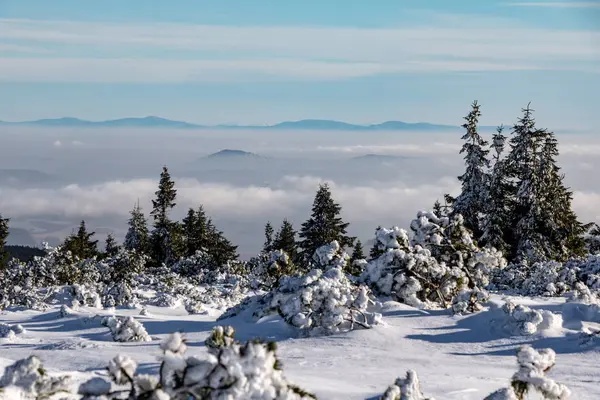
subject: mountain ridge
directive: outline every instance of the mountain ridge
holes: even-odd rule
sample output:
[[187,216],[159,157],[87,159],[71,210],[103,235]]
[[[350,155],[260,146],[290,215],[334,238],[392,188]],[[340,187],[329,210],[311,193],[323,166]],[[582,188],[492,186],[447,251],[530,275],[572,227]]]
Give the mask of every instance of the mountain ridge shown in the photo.
[[[41,119],[29,121],[14,122],[0,121],[0,126],[27,126],[50,127],[88,127],[111,128],[166,128],[189,129],[266,129],[299,130],[362,131],[405,130],[424,131],[459,130],[459,126],[421,122],[411,123],[400,121],[386,121],[381,123],[365,125],[348,123],[341,121],[322,119],[306,119],[295,121],[285,121],[271,125],[260,126],[256,125],[203,125],[153,116],[144,117],[130,117],[100,121],[92,121],[71,117],[66,117],[51,119]],[[480,126],[482,130],[495,129],[497,127],[486,126]]]

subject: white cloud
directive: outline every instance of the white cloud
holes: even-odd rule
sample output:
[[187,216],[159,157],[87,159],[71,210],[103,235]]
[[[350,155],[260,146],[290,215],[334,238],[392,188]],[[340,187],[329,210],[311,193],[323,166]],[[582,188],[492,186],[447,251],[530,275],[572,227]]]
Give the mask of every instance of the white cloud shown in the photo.
[[[238,186],[216,183],[203,183],[193,179],[177,179],[178,196],[176,217],[182,217],[187,208],[203,205],[210,215],[216,218],[249,222],[261,226],[267,219],[287,217],[303,218],[310,208],[317,187],[324,179],[310,176],[292,176],[284,178],[273,187],[247,186]],[[150,201],[153,197],[157,182],[151,179],[138,179],[129,181],[115,181],[89,186],[70,185],[57,189],[28,189],[0,188],[0,208],[7,217],[30,217],[48,215],[56,215],[72,218],[118,217],[126,220],[130,209],[139,200],[147,212],[150,207]],[[342,205],[345,219],[374,229],[380,222],[390,225],[399,224],[412,218],[418,210],[430,208],[434,201],[441,198],[444,193],[455,193],[459,190],[458,181],[453,177],[445,177],[428,184],[409,185],[398,181],[356,186],[329,182],[335,199]],[[586,191],[576,191],[574,195],[574,209],[583,221],[600,221],[600,193]]]
[[536,7],[559,8],[600,8],[600,2],[596,1],[579,2],[575,1],[553,1],[549,2],[541,1],[536,2],[512,2],[507,4],[511,6],[530,7]]
[[[105,216],[120,216],[125,221],[129,211],[138,199],[148,212],[157,182],[151,179],[138,179],[129,181],[114,181],[90,186],[70,185],[57,189],[28,189],[0,188],[0,208],[7,217],[27,217],[49,215],[57,215],[72,218],[93,218]],[[262,224],[264,219],[273,216],[288,216],[297,215],[298,211],[309,209],[321,178],[308,176],[292,176],[284,178],[273,187],[245,186],[199,182],[193,179],[177,179],[178,202],[177,208],[180,215],[188,208],[203,204],[208,212],[217,217],[230,219],[237,218]],[[432,184],[409,186],[401,182],[375,183],[369,186],[351,186],[330,182],[334,196],[342,205],[348,220],[363,221],[390,219],[389,223],[412,216],[420,209],[430,207],[434,200],[441,197],[444,193],[456,191],[457,186],[455,178],[444,178]]]
[[359,145],[331,146],[317,146],[317,151],[330,152],[336,152],[352,154],[368,154],[370,153],[388,155],[426,155],[449,154],[457,154],[461,147],[461,144],[451,143],[432,142],[430,143],[421,143],[381,144]]
[[[49,44],[59,44],[55,57],[32,59],[5,57],[0,60],[0,77],[7,81],[146,82],[180,82],[222,79],[231,80],[248,74],[309,79],[325,79],[348,78],[398,72],[479,71],[553,69],[597,71],[599,31],[570,31],[510,26],[501,23],[485,26],[462,17],[463,22],[439,20],[436,25],[394,28],[290,27],[247,27],[157,23],[153,24],[50,21],[0,19],[0,40],[26,42],[28,47],[43,49]],[[94,49],[95,58],[81,58],[81,50]],[[169,56],[153,57],[156,51],[169,51]]]

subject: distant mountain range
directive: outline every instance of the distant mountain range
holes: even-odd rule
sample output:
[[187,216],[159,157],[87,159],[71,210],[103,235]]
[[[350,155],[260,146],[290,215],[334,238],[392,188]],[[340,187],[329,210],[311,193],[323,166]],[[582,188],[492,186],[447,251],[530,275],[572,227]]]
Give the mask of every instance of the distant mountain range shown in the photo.
[[[187,129],[271,129],[294,130],[369,131],[428,131],[459,130],[458,126],[435,124],[422,122],[416,123],[408,123],[400,121],[389,121],[378,124],[366,125],[360,125],[331,120],[305,119],[307,120],[281,122],[277,124],[261,126],[249,125],[219,125],[213,126],[201,125],[153,116],[139,118],[134,117],[102,121],[91,121],[68,117],[55,119],[43,119],[31,121],[15,122],[0,121],[0,126],[27,126],[50,127],[66,127],[129,128],[164,128]],[[495,129],[495,127],[481,127],[481,129]]]

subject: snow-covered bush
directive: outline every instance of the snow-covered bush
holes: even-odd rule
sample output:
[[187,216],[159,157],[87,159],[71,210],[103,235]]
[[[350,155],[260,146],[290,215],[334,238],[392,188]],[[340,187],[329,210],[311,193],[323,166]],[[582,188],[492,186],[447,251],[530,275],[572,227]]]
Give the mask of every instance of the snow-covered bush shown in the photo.
[[536,392],[543,396],[544,399],[551,400],[563,400],[568,399],[571,393],[569,389],[564,385],[556,382],[545,375],[555,364],[555,360],[556,356],[554,351],[550,349],[543,349],[538,351],[528,346],[522,346],[518,352],[517,358],[519,369],[512,377],[511,387],[499,390],[487,396],[484,400],[524,400],[529,392]]
[[477,312],[481,311],[483,308],[483,304],[489,300],[489,293],[476,287],[474,288],[465,290],[459,293],[453,300],[452,309],[455,314],[465,314]]
[[269,290],[276,286],[282,277],[296,275],[299,273],[299,269],[292,261],[288,254],[282,250],[277,250],[264,253],[252,258],[248,263],[248,267],[250,275],[250,286],[256,289],[260,289]]
[[451,305],[455,296],[467,289],[476,291],[489,285],[489,277],[495,270],[505,268],[506,262],[501,253],[493,249],[479,249],[474,243],[470,234],[462,224],[462,219],[459,215],[452,219],[446,217],[438,218],[432,213],[420,212],[411,224],[412,238],[403,230],[396,227],[392,229],[380,228],[376,231],[376,249],[379,256],[368,263],[361,278],[363,282],[371,286],[377,294],[387,296],[415,307],[447,307]]
[[519,335],[533,335],[548,330],[562,328],[562,316],[559,314],[555,314],[547,310],[535,310],[523,305],[517,305],[510,301],[507,301],[502,308],[505,314],[505,318],[502,322],[503,328],[512,334]]
[[4,374],[0,379],[0,399],[45,399],[57,393],[63,392],[67,392],[70,385],[70,377],[66,375],[57,377],[50,377],[43,368],[41,361],[35,356],[30,356],[29,358],[20,360],[9,366],[5,369]]
[[[276,347],[274,343],[249,342],[245,344],[234,342],[229,345],[223,345],[212,348],[207,359],[185,356],[186,348],[185,341],[179,333],[174,333],[161,344],[163,354],[159,377],[135,374],[137,363],[128,357],[118,356],[111,360],[107,369],[112,382],[117,385],[126,385],[130,388],[124,391],[127,398],[137,400],[145,399],[166,400],[186,400],[191,398],[240,400],[245,399],[287,399],[291,400],[316,397],[289,383],[284,378],[280,363],[275,354]],[[104,396],[109,399],[111,384],[98,377],[80,385],[79,393],[90,398],[94,396]]]
[[511,264],[505,269],[497,273],[493,280],[492,288],[527,296],[559,296],[575,290],[581,293],[585,291],[588,298],[584,301],[595,302],[594,297],[600,300],[600,255],[589,255],[580,259],[571,259],[564,263],[553,261],[538,262],[531,265],[524,264]]
[[381,315],[374,312],[375,300],[367,287],[357,285],[350,281],[343,271],[343,265],[339,264],[335,257],[331,258],[325,255],[333,254],[330,249],[336,248],[337,242],[317,250],[322,263],[330,262],[335,265],[324,271],[316,268],[303,276],[282,278],[279,286],[260,298],[261,307],[254,313],[257,318],[273,313],[277,313],[283,317],[285,321],[301,330],[303,334],[328,334],[360,328],[368,328],[380,322]]
[[205,340],[205,345],[209,351],[215,353],[220,349],[224,347],[230,347],[236,343],[234,336],[235,330],[230,326],[224,326],[218,325],[211,331],[211,335]]
[[2,323],[0,323],[0,339],[6,339],[10,341],[13,340],[16,336],[25,332],[25,329],[19,324],[14,325]]
[[130,342],[151,341],[151,338],[141,323],[132,317],[118,317],[111,316],[105,317],[101,320],[101,325],[108,327],[112,335],[114,341],[121,342]]
[[422,392],[420,387],[420,383],[416,372],[410,369],[407,373],[406,378],[397,378],[394,384],[390,385],[383,395],[379,400],[435,400],[433,397],[425,397]]

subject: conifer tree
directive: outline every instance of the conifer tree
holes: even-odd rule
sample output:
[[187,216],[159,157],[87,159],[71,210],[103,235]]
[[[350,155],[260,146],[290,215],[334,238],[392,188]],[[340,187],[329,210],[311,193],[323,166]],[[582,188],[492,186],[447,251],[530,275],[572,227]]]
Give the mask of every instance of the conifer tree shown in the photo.
[[274,230],[270,222],[266,222],[268,223],[265,226],[265,232],[264,230],[265,240],[263,246],[262,252],[264,253],[268,253],[273,250]]
[[315,197],[313,204],[311,217],[303,224],[299,235],[300,239],[298,246],[301,250],[299,256],[306,266],[310,263],[313,255],[316,250],[323,245],[328,244],[337,239],[341,247],[347,247],[352,246],[355,238],[351,237],[347,235],[347,228],[350,224],[344,222],[340,216],[341,210],[341,206],[333,200],[329,186],[325,183],[320,185]]
[[66,238],[63,244],[63,250],[70,251],[73,256],[82,259],[86,259],[94,257],[98,255],[97,244],[99,240],[92,240],[92,238],[95,234],[95,232],[88,232],[84,220],[81,220],[77,233],[72,234]]
[[353,262],[359,260],[365,259],[365,257],[363,251],[363,250],[362,244],[359,238],[354,245],[353,250],[353,252],[351,258],[351,262]]
[[584,247],[583,237],[584,228],[571,208],[572,194],[563,184],[563,178],[556,163],[558,152],[557,142],[553,133],[546,130],[536,128],[532,109],[528,106],[523,111],[523,115],[513,127],[513,136],[510,141],[511,149],[506,161],[507,174],[511,183],[511,190],[514,197],[514,205],[511,211],[513,217],[511,224],[514,228],[510,237],[506,241],[513,246],[512,257],[533,261],[547,259],[564,259],[569,256],[581,254]]
[[105,243],[105,254],[109,257],[113,257],[117,255],[119,251],[119,247],[112,233],[108,233]]
[[159,181],[158,189],[155,193],[156,198],[152,202],[153,208],[150,214],[154,220],[154,227],[151,237],[151,251],[153,261],[158,265],[171,262],[176,258],[173,247],[172,234],[175,229],[175,225],[169,218],[169,214],[176,204],[175,201],[177,192],[166,166],[164,166]]
[[292,223],[286,219],[284,219],[279,231],[277,233],[273,242],[272,249],[285,251],[292,260],[296,260],[297,255],[296,232],[293,227]]
[[506,179],[505,163],[501,156],[504,151],[506,137],[503,133],[505,127],[499,126],[494,136],[490,147],[493,152],[493,165],[488,186],[485,213],[482,224],[483,231],[480,240],[481,245],[492,247],[502,251],[506,253],[508,246],[504,239],[510,229],[510,186]]
[[215,263],[215,267],[220,267],[225,265],[229,262],[238,259],[237,246],[233,245],[224,235],[223,233],[216,228],[210,219],[207,222],[208,241],[207,246],[208,253]]
[[8,224],[10,219],[5,218],[4,219],[0,213],[0,271],[4,268],[8,259],[8,254],[5,250],[6,243],[8,236],[9,232],[9,228]]
[[139,253],[146,253],[148,250],[148,246],[149,236],[147,222],[146,218],[143,213],[138,200],[138,202],[130,213],[131,216],[128,222],[129,227],[124,242],[124,247],[128,250],[133,250]]
[[[381,248],[378,243],[377,239],[376,239],[373,244],[373,245],[370,250],[369,255],[369,260],[373,260],[378,258],[385,253],[385,249]],[[376,232],[380,230],[383,226],[379,225],[376,230]]]
[[483,214],[486,200],[485,190],[487,186],[488,177],[486,171],[489,166],[489,160],[486,158],[489,151],[486,147],[487,143],[480,135],[478,131],[478,126],[480,115],[480,105],[475,101],[472,105],[472,111],[464,118],[465,122],[462,126],[467,132],[461,137],[465,142],[460,152],[465,154],[465,161],[466,169],[464,174],[458,177],[462,187],[461,193],[454,199],[453,206],[452,215],[459,214],[463,215],[465,226],[474,232],[475,237],[479,237],[481,233],[480,224],[480,220]]

